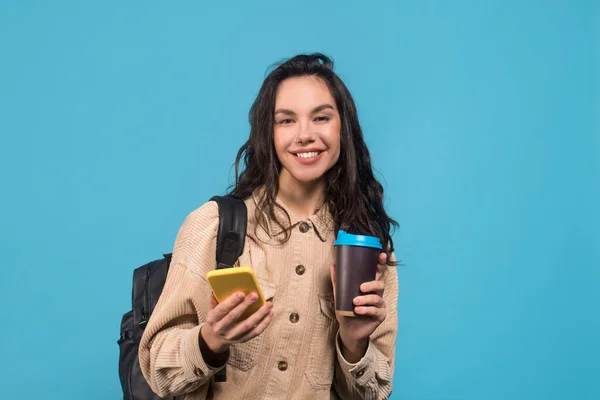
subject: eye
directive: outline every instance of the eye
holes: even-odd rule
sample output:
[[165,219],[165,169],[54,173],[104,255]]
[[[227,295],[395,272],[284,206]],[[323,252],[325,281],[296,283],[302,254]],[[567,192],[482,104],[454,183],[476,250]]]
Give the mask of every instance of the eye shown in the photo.
[[283,119],[277,122],[277,124],[282,125],[288,125],[294,122],[292,119],[288,118],[287,119]]
[[328,122],[331,118],[328,116],[318,116],[314,118],[314,122]]

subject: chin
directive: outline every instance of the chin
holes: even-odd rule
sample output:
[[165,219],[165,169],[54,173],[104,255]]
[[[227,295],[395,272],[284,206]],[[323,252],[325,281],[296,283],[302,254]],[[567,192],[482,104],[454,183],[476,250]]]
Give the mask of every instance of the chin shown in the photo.
[[314,173],[316,172],[309,173],[303,172],[305,173],[294,173],[292,172],[291,174],[293,178],[299,182],[304,183],[313,183],[322,180],[324,177],[325,173]]

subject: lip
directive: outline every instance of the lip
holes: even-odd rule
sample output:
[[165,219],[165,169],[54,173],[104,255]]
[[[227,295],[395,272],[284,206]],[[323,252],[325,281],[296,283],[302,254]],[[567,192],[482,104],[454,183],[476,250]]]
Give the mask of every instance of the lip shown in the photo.
[[[323,156],[325,152],[324,150],[316,149],[302,149],[302,151],[294,152],[290,152],[295,160],[300,163],[304,165],[312,165],[317,163]],[[315,151],[319,152],[319,155],[314,157],[310,158],[307,159],[296,156],[296,153],[300,153],[311,152],[311,151]]]
[[290,151],[290,153],[294,154],[294,155],[298,153],[315,152],[319,152],[321,153],[325,151],[325,150],[318,148],[301,148],[303,149],[298,149],[295,151]]

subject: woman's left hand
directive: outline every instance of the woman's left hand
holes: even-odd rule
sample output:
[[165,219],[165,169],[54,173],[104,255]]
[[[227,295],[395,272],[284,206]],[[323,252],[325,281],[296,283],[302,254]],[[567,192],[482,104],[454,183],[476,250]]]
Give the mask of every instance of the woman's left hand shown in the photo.
[[[387,255],[381,252],[378,262],[378,268],[375,281],[363,283],[360,288],[362,293],[370,293],[361,296],[355,297],[354,301],[356,317],[349,317],[336,315],[340,328],[341,349],[345,359],[351,363],[358,362],[364,355],[367,349],[370,336],[376,329],[386,318],[386,307],[383,295],[385,285],[382,279],[387,267]],[[335,265],[331,266],[331,278],[333,286],[334,297],[335,299]]]

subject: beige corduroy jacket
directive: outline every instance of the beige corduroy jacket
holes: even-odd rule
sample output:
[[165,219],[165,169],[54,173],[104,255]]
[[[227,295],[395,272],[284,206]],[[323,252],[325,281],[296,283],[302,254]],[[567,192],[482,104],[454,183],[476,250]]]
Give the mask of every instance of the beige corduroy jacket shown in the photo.
[[[265,230],[256,224],[255,213],[259,191],[245,201],[248,208],[248,227],[244,250],[238,265],[250,266],[254,269],[265,296],[272,299],[275,316],[269,327],[259,336],[245,343],[232,346],[227,364],[227,382],[216,383],[212,377],[218,370],[206,364],[199,348],[198,335],[207,315],[211,291],[205,277],[207,272],[215,268],[216,235],[218,224],[218,209],[216,203],[208,202],[190,214],[180,229],[175,242],[171,266],[163,292],[147,326],[139,348],[139,358],[142,371],[154,391],[163,397],[186,394],[185,400],[296,399],[384,399],[391,395],[397,320],[398,279],[396,268],[388,268],[384,276],[387,317],[371,337],[366,355],[356,364],[350,364],[342,356],[337,339],[338,323],[335,317],[330,270],[335,259],[333,219],[325,207],[306,220],[300,220],[287,210],[291,218],[290,239],[282,245],[277,239],[283,232],[270,220]],[[278,210],[279,220],[286,221],[286,217]]]

